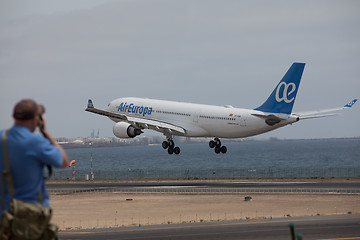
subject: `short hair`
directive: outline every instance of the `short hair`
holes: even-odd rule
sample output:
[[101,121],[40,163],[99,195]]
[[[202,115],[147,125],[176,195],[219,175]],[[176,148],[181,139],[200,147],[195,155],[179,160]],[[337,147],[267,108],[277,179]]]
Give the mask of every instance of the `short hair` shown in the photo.
[[13,113],[13,117],[17,120],[29,120],[34,118],[38,113],[39,109],[38,105],[34,100],[30,99],[24,99],[20,101],[15,105]]

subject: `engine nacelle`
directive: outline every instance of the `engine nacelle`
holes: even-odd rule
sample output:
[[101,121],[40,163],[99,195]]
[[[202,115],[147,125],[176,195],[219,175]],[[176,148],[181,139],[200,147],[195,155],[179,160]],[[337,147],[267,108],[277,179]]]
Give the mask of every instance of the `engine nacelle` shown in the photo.
[[114,125],[113,130],[114,135],[119,138],[133,138],[143,133],[140,128],[136,128],[130,124],[125,122],[119,122]]

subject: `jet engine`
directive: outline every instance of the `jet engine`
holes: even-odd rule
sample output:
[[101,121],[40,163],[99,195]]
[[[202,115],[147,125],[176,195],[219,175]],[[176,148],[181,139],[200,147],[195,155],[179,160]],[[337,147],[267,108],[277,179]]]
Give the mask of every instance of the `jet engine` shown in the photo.
[[114,135],[119,138],[134,138],[144,132],[140,129],[135,127],[128,123],[124,122],[119,122],[114,125],[113,130]]

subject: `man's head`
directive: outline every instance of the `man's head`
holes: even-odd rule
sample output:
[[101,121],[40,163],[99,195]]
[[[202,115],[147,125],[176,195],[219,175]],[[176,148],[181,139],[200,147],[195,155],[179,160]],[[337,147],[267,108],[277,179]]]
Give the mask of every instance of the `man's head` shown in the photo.
[[41,107],[34,100],[30,99],[23,99],[16,104],[14,108],[13,115],[14,120],[15,118],[15,125],[20,125],[29,128],[30,132],[34,132],[36,128],[39,124],[39,117],[42,112],[41,111]]

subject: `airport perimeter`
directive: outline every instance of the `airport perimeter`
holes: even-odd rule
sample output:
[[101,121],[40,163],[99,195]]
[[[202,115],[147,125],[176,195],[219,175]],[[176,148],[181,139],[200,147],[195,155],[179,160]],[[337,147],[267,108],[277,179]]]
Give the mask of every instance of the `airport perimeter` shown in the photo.
[[[255,167],[257,168],[220,169],[219,168],[211,169],[131,169],[109,170],[96,170],[92,173],[95,179],[106,179],[110,180],[119,179],[189,179],[219,179],[223,178],[228,179],[243,179],[248,178],[252,179],[257,178],[360,178],[360,168],[354,167],[311,167],[273,168]],[[90,176],[89,170],[76,169],[62,169],[53,171],[51,179],[56,180],[64,180],[73,178],[83,180]]]

